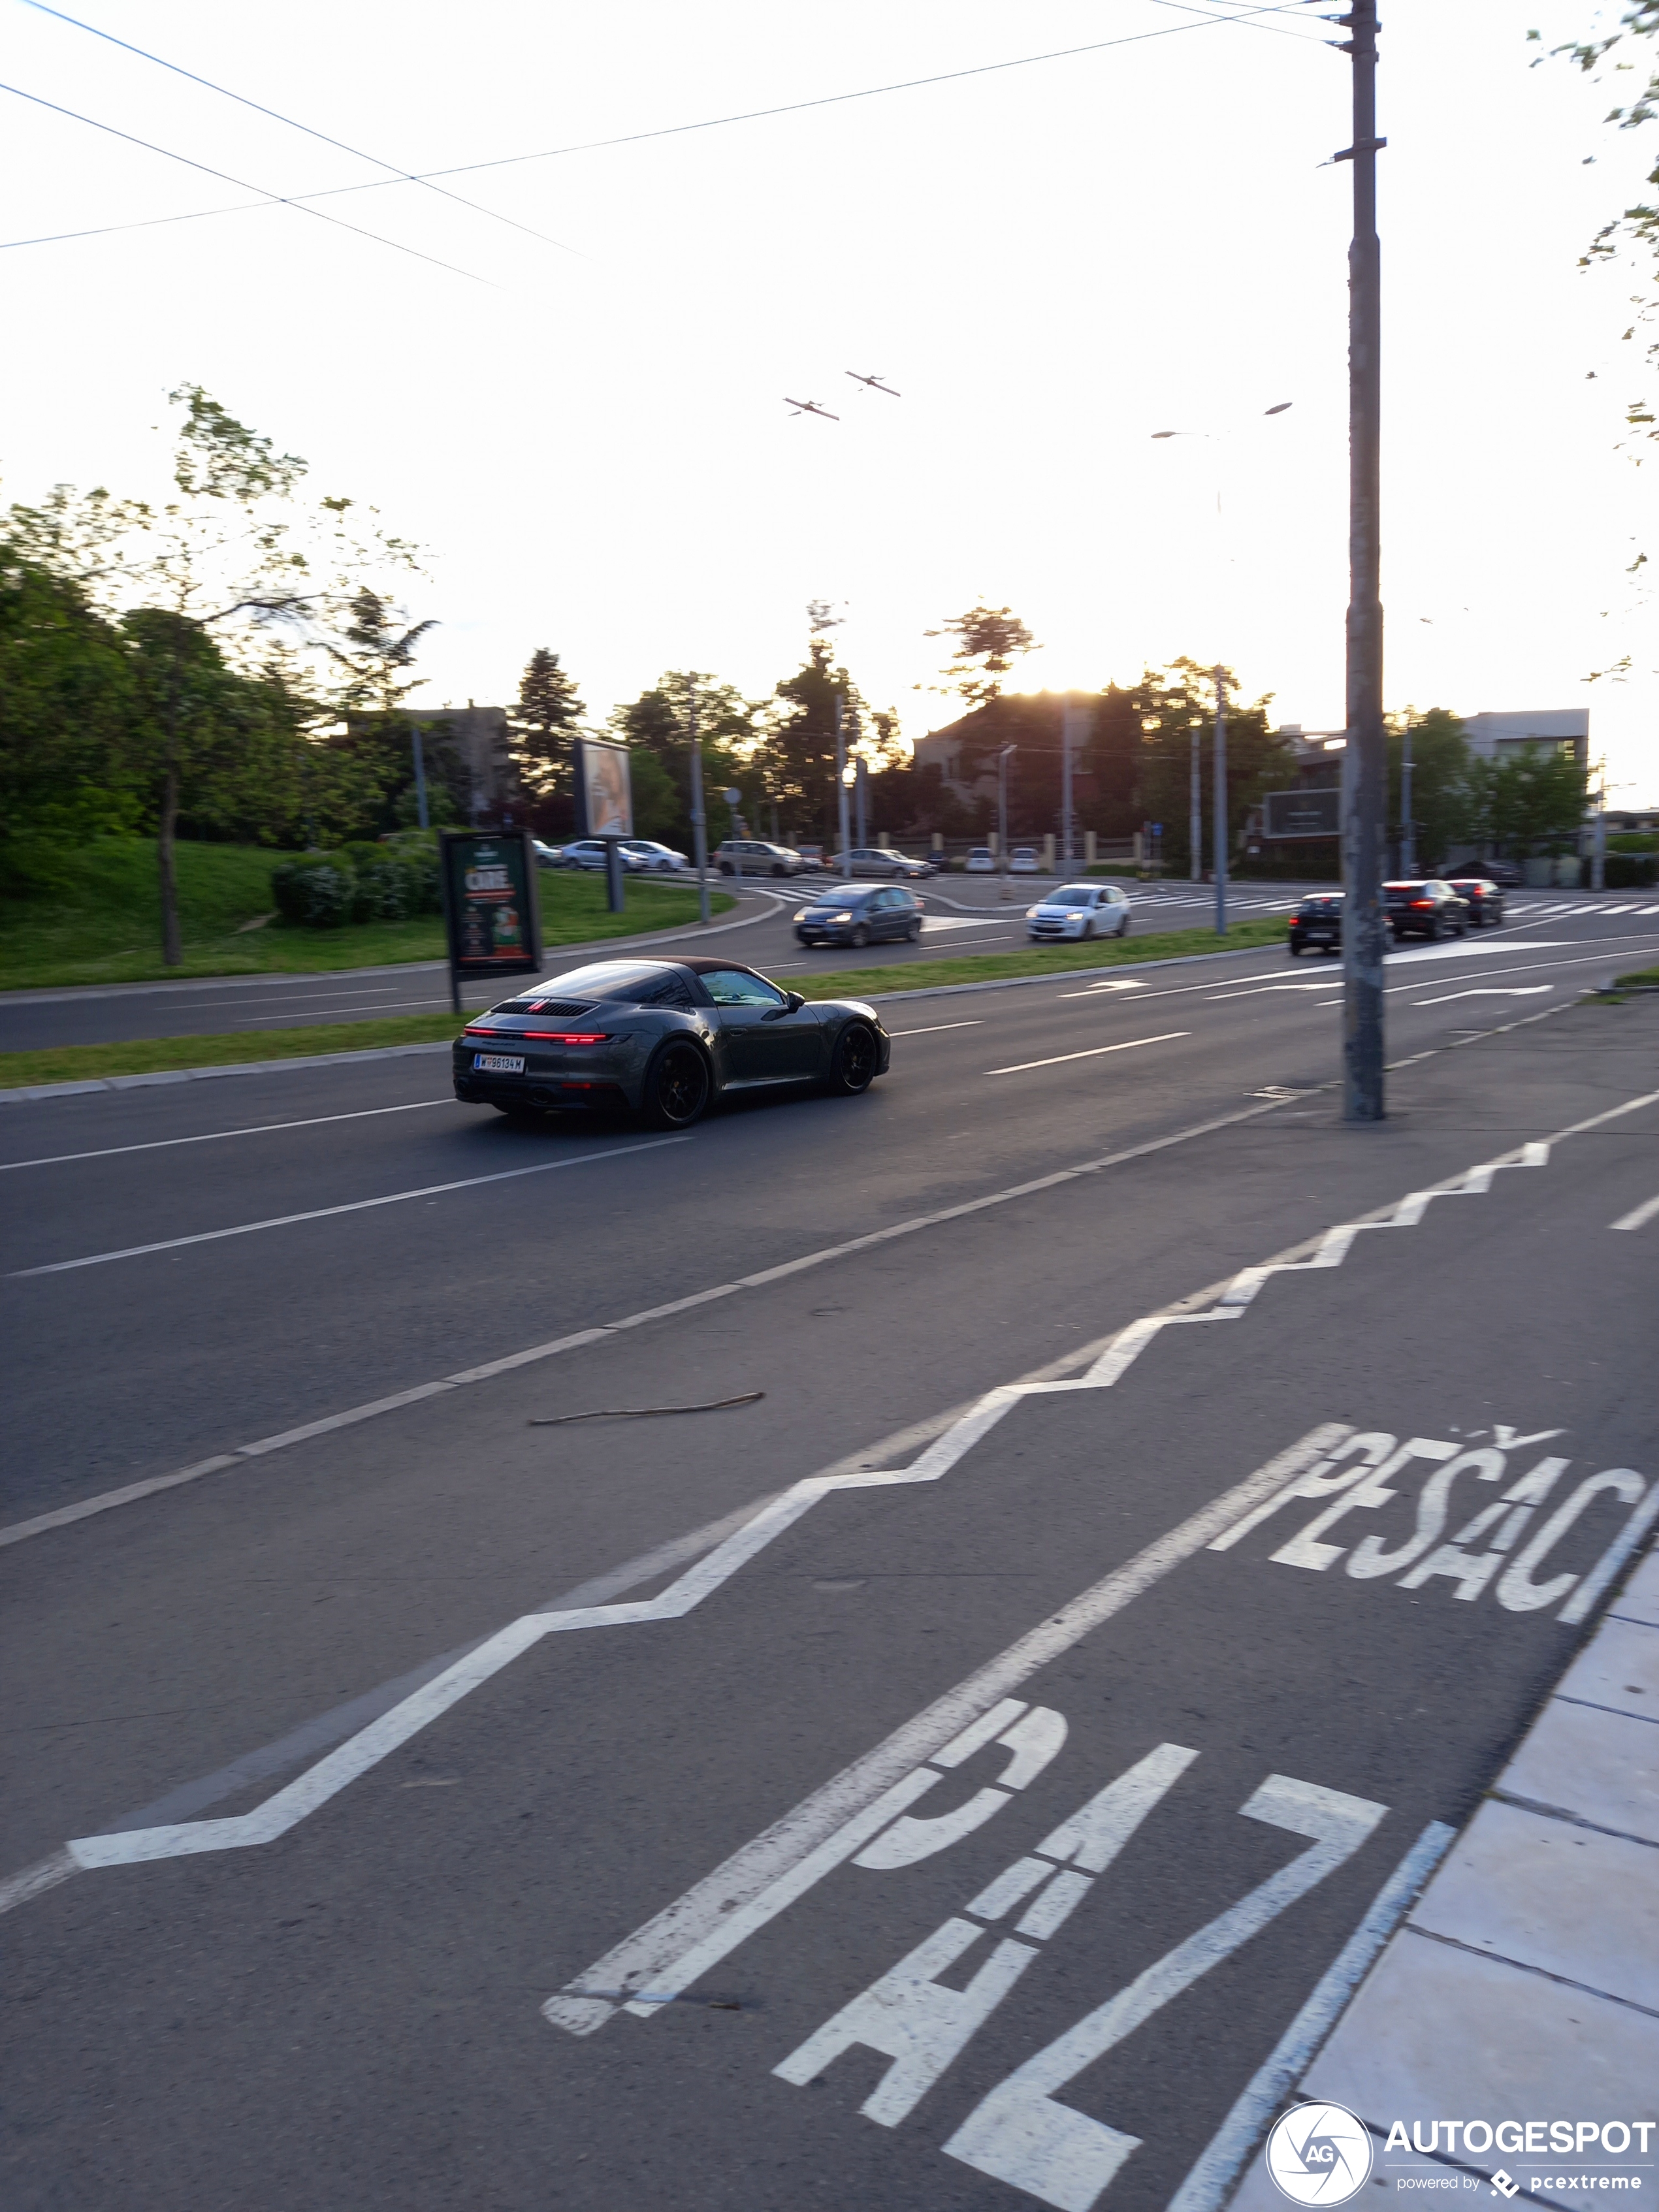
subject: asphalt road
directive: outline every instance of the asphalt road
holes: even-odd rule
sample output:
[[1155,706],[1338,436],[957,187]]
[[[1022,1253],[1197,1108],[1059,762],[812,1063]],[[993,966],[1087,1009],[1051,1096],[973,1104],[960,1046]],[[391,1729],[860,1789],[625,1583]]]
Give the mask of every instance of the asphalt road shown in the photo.
[[[1393,1117],[1364,1132],[1334,1120],[1335,978],[1273,960],[897,1005],[893,1073],[864,1099],[744,1105],[668,1144],[625,1127],[531,1133],[445,1099],[441,1061],[403,1060],[12,1107],[0,1127],[9,1388],[3,1521],[9,1525],[225,1454],[216,1472],[0,1549],[9,1717],[1,1870],[42,1869],[9,1915],[8,2208],[577,2206],[1166,2204],[1245,2082],[1425,1827],[1465,1815],[1583,1629],[1565,1613],[1639,1502],[1597,1490],[1533,1576],[1510,1502],[1508,1558],[1401,1583],[1544,1458],[1530,1519],[1604,1467],[1654,1468],[1649,1345],[1658,1229],[1611,1231],[1658,1193],[1659,1018],[1650,1001],[1541,1013],[1613,965],[1659,957],[1639,916],[1405,953],[1392,963]],[[1233,1324],[1161,1330],[1109,1387],[1038,1392],[953,1428],[985,1390],[1037,1374],[1075,1383],[1128,1325],[1476,1164],[1610,1115],[1354,1243],[1341,1265],[1269,1279]],[[1335,1480],[1215,1550],[1248,1505],[1352,1432],[1425,1446],[1323,1538]],[[531,1426],[550,1416],[692,1404],[764,1392],[726,1410]],[[801,1492],[829,1468],[910,1471],[911,1481]],[[985,1714],[1007,1742],[947,1748]],[[605,1990],[674,1998],[631,2016]],[[1437,1534],[1434,1477],[1462,1480]]]
[[[155,1036],[274,1030],[441,1010],[449,1003],[447,974],[441,963],[408,963],[401,967],[312,975],[276,975],[0,994],[0,1052]],[[917,890],[927,908],[921,941],[856,950],[805,949],[793,937],[793,918],[811,887],[793,884],[781,893],[750,886],[736,915],[720,918],[706,947],[787,981],[803,975],[1024,948],[1024,910],[1042,891],[1045,880],[1011,879],[1012,899],[1002,901],[995,880],[952,875],[923,882]],[[1514,894],[1505,925],[1509,929],[1568,928],[1572,935],[1622,934],[1659,918],[1659,901],[1609,893],[1595,897],[1547,892]],[[1208,927],[1213,918],[1213,891],[1206,886],[1130,884],[1134,931]],[[1234,920],[1285,914],[1298,895],[1295,885],[1248,884],[1232,886],[1229,911]],[[553,975],[608,952],[604,945],[557,952],[545,971]],[[473,1010],[501,994],[469,986],[465,1004]],[[694,927],[671,940],[682,950],[701,950],[701,933]]]

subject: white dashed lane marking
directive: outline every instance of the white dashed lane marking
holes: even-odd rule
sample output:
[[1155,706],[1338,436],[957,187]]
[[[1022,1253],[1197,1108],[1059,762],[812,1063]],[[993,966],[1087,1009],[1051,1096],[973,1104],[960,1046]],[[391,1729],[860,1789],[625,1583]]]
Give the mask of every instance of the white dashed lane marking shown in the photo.
[[11,1272],[14,1279],[52,1274],[388,1206],[565,1168],[624,1158],[667,1145],[690,1141],[690,1137],[672,1136],[600,1152],[569,1157],[532,1165],[292,1214]]
[[0,1164],[0,1172],[109,1158],[151,1150],[225,1140],[234,1138],[313,1127],[361,1119],[457,1104],[453,1097],[365,1109],[225,1131],[208,1133],[72,1153]]
[[1188,1036],[1190,1032],[1172,1032],[1061,1054],[987,1071],[988,1075],[995,1076],[1034,1070],[1063,1063],[1178,1039]]

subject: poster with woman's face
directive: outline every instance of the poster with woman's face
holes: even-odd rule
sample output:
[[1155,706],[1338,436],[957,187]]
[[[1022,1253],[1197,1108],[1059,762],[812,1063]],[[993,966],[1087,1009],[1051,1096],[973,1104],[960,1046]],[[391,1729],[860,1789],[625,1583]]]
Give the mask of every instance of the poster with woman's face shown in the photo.
[[591,837],[632,836],[633,830],[629,756],[624,747],[586,739],[579,741],[579,769],[586,816],[584,834]]

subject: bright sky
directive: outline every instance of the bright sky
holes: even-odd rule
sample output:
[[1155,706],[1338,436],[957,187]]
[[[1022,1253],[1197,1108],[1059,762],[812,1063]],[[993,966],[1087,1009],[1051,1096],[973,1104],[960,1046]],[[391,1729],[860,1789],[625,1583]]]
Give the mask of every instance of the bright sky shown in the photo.
[[[1340,725],[1346,569],[1346,257],[1349,204],[1347,69],[1318,7],[1284,6],[1247,26],[1192,21],[1249,0],[845,0],[831,9],[757,0],[491,0],[475,7],[289,0],[279,15],[201,0],[86,0],[86,20],[387,162],[421,170],[491,161],[1117,38],[1137,43],[799,112],[447,177],[444,184],[558,246],[404,182],[315,204],[466,276],[280,206],[3,252],[6,495],[31,500],[57,479],[153,495],[165,489],[169,386],[192,380],[432,551],[411,607],[442,622],[422,654],[427,702],[507,700],[535,645],[560,650],[596,718],[672,666],[696,665],[760,696],[800,660],[809,598],[838,603],[841,651],[872,705],[896,705],[912,737],[950,716],[925,690],[943,655],[922,634],[981,596],[1022,613],[1042,641],[1019,685],[1097,685],[1180,653],[1227,661],[1289,721]],[[1533,57],[1595,21],[1595,0],[1385,0],[1380,84],[1386,337],[1384,566],[1389,703],[1478,709],[1589,706],[1618,805],[1659,800],[1651,610],[1624,569],[1647,546],[1659,458],[1640,472],[1619,451],[1624,402],[1645,388],[1626,328],[1636,269],[1580,275],[1577,257],[1659,155],[1659,125],[1623,137],[1601,125],[1611,94]],[[361,183],[386,172],[239,106],[15,0],[3,0],[8,83],[243,179],[247,191],[12,97],[0,137],[5,236],[19,240]],[[783,394],[819,400],[840,422],[790,416]],[[847,370],[883,374],[902,398],[860,390]],[[1631,681],[1583,681],[1628,652]]]

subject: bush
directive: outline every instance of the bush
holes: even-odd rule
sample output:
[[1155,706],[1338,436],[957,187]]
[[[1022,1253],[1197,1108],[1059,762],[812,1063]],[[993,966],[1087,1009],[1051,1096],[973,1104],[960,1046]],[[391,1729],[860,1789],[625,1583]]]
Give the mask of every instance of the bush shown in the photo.
[[401,920],[441,910],[438,855],[429,841],[399,840],[393,843],[352,842],[331,854],[308,854],[282,863],[272,872],[272,895],[279,915],[292,927],[336,927],[349,923]]
[[1659,858],[1649,854],[1608,852],[1604,860],[1604,882],[1607,890],[1650,888],[1659,880]]
[[281,863],[272,871],[271,892],[279,915],[290,926],[324,928],[342,927],[354,920],[358,886],[354,871],[337,856],[309,854]]

